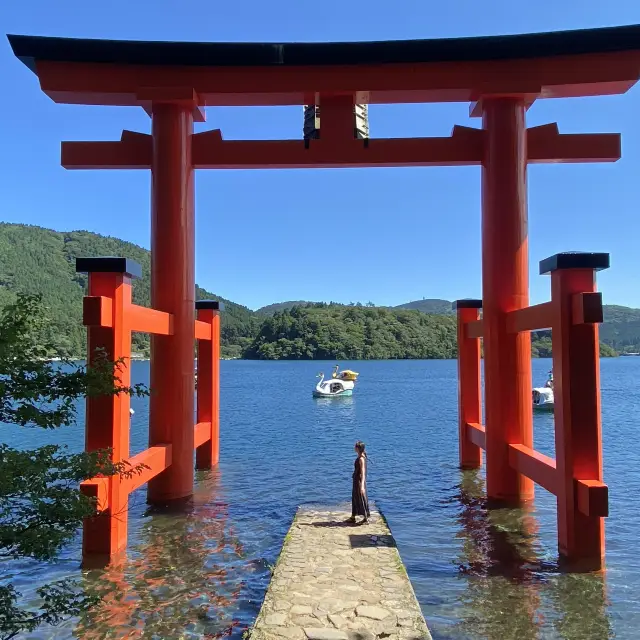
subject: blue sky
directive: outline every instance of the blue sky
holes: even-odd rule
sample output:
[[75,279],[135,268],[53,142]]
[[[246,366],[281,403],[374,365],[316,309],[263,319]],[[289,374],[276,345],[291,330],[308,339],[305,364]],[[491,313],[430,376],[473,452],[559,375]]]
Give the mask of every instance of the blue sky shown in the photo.
[[[276,301],[298,299],[372,302],[391,305],[425,297],[450,299],[481,296],[480,251],[480,168],[419,168],[411,169],[197,172],[197,282],[211,291],[253,308]],[[639,0],[542,0],[526,3],[503,0],[394,1],[372,0],[368,2],[277,0],[196,1],[192,0],[35,0],[0,3],[0,27],[5,33],[104,38],[209,41],[331,41],[451,37],[595,27],[640,23]],[[0,219],[63,230],[86,229],[150,246],[149,174],[142,171],[66,171],[60,167],[60,140],[116,140],[123,128],[149,132],[150,120],[138,109],[56,105],[40,92],[35,76],[14,58],[5,39],[0,37],[0,76],[7,99],[0,101]],[[529,170],[530,274],[532,303],[541,302],[549,297],[549,279],[536,274],[539,260],[562,250],[610,251],[612,268],[598,276],[605,302],[640,307],[640,124],[640,85],[623,96],[537,102],[527,114],[530,126],[557,121],[562,132],[622,132],[624,157],[617,164],[534,166]],[[374,106],[369,110],[372,137],[448,135],[453,124],[479,125],[468,117],[468,104]],[[295,138],[301,136],[301,108],[208,108],[207,123],[198,129],[221,128],[226,139]]]

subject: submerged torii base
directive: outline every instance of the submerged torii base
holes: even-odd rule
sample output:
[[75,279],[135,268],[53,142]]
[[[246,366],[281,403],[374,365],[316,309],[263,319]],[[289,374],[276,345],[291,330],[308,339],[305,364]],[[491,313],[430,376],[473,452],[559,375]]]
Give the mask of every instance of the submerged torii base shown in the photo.
[[[97,501],[98,515],[85,521],[83,532],[83,557],[92,564],[104,564],[116,558],[127,547],[128,496],[139,487],[156,479],[170,478],[178,457],[173,454],[184,445],[184,434],[179,424],[168,430],[160,441],[150,432],[149,448],[134,456],[130,457],[130,398],[127,393],[87,397],[85,451],[111,449],[113,462],[126,464],[125,474],[94,478],[81,483],[81,492]],[[131,335],[135,331],[171,338],[175,335],[174,315],[137,305],[132,302],[132,279],[142,277],[141,265],[124,258],[106,257],[102,258],[77,258],[76,271],[88,274],[88,294],[83,301],[83,320],[88,330],[88,346],[89,366],[106,356],[118,364],[116,376],[120,384],[128,387],[131,383]],[[220,312],[225,309],[222,302],[202,299],[194,304],[197,320],[192,320],[194,334],[198,341],[197,419],[194,424],[192,402],[188,438],[188,457],[189,471],[193,476],[193,451],[196,450],[196,465],[198,469],[209,469],[219,461],[219,398]],[[190,366],[191,378],[194,372],[193,343],[192,344]]]
[[[487,316],[480,318],[483,300],[459,300],[454,303],[458,319],[459,423],[459,453],[461,469],[480,468],[482,448],[486,451],[487,490],[490,498],[491,481],[496,486],[517,486],[535,482],[557,497],[558,547],[562,564],[573,570],[598,570],[604,566],[604,519],[608,514],[608,487],[603,481],[600,399],[598,323],[603,321],[602,297],[596,290],[595,272],[609,267],[609,255],[604,253],[560,253],[540,262],[540,274],[551,274],[551,301],[533,306],[506,310],[501,317],[509,336],[530,342],[530,331],[552,328],[552,343],[555,407],[555,460],[533,449],[533,426],[530,420],[509,420],[507,431],[495,427],[501,423],[491,418],[487,399],[490,389],[487,384],[492,373],[487,358],[487,347],[492,338],[487,333]],[[485,342],[485,426],[481,419],[481,377],[480,338]],[[522,416],[532,412],[531,388],[526,398],[512,398]],[[522,375],[531,373],[530,360],[522,364]]]

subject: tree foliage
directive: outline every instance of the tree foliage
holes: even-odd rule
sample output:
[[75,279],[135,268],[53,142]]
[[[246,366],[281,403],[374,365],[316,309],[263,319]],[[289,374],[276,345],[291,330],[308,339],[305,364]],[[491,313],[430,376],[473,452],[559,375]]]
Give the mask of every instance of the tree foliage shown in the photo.
[[640,309],[631,309],[627,307],[612,305],[604,305],[604,322],[600,327],[600,337],[602,341],[613,349],[619,352],[640,352]]
[[[133,281],[133,299],[135,304],[151,307],[150,280],[150,252],[135,244],[85,231],[59,232],[28,225],[0,223],[0,309],[16,299],[17,292],[40,295],[49,309],[50,325],[46,331],[50,343],[55,344],[59,353],[72,357],[84,357],[86,350],[86,332],[82,324],[82,297],[86,294],[87,275],[75,273],[76,257],[120,256],[132,259],[141,265],[143,278]],[[254,338],[259,322],[253,311],[196,286],[195,299],[217,299],[226,303],[221,325],[221,348],[226,356],[231,349],[237,355]],[[148,352],[150,345],[149,335],[134,333],[132,351]]]
[[[96,503],[79,492],[79,482],[95,476],[119,474],[129,476],[140,471],[142,467],[133,467],[126,462],[112,463],[109,451],[69,454],[64,446],[50,445],[28,450],[19,450],[0,443],[0,559],[4,561],[21,558],[49,560],[75,536],[83,518],[95,514]],[[142,385],[124,386],[121,381],[122,362],[110,362],[105,354],[96,354],[95,365],[91,369],[63,360],[59,363],[48,360],[57,350],[48,340],[49,324],[40,298],[32,295],[17,295],[16,300],[0,311],[0,424],[50,429],[74,424],[78,401],[86,396],[113,394],[147,395],[147,391]],[[76,615],[95,601],[84,595],[72,581],[63,581],[44,586],[37,591],[41,601],[38,610],[21,607],[18,594],[11,584],[0,585],[0,639],[9,639],[23,631],[30,631],[45,622],[53,624],[68,616]]]
[[456,322],[454,317],[429,315],[414,311],[399,311],[372,307],[317,304],[283,310],[264,320],[256,338],[245,353],[245,357],[263,359],[393,359],[416,358],[452,358],[456,356]]
[[[281,360],[340,359],[433,359],[457,357],[457,333],[455,316],[427,314],[414,310],[391,309],[358,305],[345,305],[317,303],[306,303],[302,305],[283,309],[264,319],[257,336],[244,353],[244,357],[252,359]],[[532,332],[532,357],[551,357],[551,331]],[[617,355],[615,351],[607,345],[601,343],[601,356]]]
[[61,580],[39,588],[36,592],[42,603],[39,610],[34,611],[16,606],[16,602],[20,595],[11,584],[0,587],[0,639],[9,640],[24,632],[29,632],[44,624],[55,625],[68,618],[77,616],[98,602],[96,597],[85,597],[73,580]]
[[[129,242],[85,231],[57,232],[31,226],[0,223],[0,309],[15,299],[17,291],[41,295],[50,309],[51,325],[47,330],[49,340],[63,355],[83,357],[86,349],[86,333],[82,323],[82,298],[86,289],[87,279],[85,275],[75,273],[75,257],[117,255],[133,259],[142,265],[143,278],[133,282],[133,301],[143,306],[150,306],[150,252]],[[296,336],[294,345],[285,343],[263,348],[259,354],[257,348],[270,342],[270,317],[276,313],[316,305],[298,300],[267,305],[255,312],[196,286],[195,299],[217,298],[225,303],[221,326],[221,350],[224,357],[278,358],[283,357],[308,357],[309,347],[314,354],[318,350],[302,336]],[[640,310],[618,306],[604,305],[605,320],[600,329],[601,342],[612,348],[601,347],[601,355],[615,355],[615,351],[640,351]],[[403,352],[416,353],[422,348],[410,343],[390,348],[386,332],[369,329],[369,333],[388,341],[383,344],[365,345],[358,349],[352,339],[334,338],[334,346],[369,355],[364,357],[384,357],[380,354]],[[422,299],[384,310],[391,313],[418,311],[430,316],[453,316],[450,302],[439,299]],[[541,332],[532,334],[532,354],[546,357],[550,352],[549,336]],[[149,335],[134,333],[132,350],[149,354]],[[447,321],[432,320],[420,325],[419,333],[448,327]],[[316,318],[324,326],[325,321],[344,338],[345,331],[329,315]],[[353,301],[349,306],[329,303],[329,307],[361,308],[362,304]],[[445,343],[435,350],[441,353],[450,353],[444,336]],[[379,309],[368,301],[364,306],[370,309]],[[320,345],[327,344],[327,339],[318,337]],[[290,340],[285,335],[277,339]]]
[[[542,331],[532,332],[531,336],[532,340],[532,357],[548,358],[552,358],[552,332],[549,330],[544,330]],[[599,351],[601,357],[616,357],[618,354],[615,349],[601,341]]]

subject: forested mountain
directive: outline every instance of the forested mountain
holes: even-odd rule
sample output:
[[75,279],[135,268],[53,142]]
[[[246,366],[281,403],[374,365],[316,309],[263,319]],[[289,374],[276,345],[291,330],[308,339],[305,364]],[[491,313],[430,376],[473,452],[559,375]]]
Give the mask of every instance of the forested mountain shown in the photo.
[[359,307],[376,308],[376,305],[372,302],[367,302],[365,305],[360,302],[350,302],[349,304],[334,302],[324,303],[326,302],[303,301],[287,301],[285,302],[275,303],[259,308],[255,313],[260,316],[271,316],[278,312],[286,311],[296,307],[307,307],[316,305],[338,307]]
[[271,316],[277,312],[282,311],[293,308],[293,307],[304,306],[311,304],[317,304],[310,301],[286,301],[267,305],[256,310],[256,314],[260,316]]
[[[417,310],[410,310],[317,303],[308,303],[303,306],[296,306],[279,311],[263,321],[257,336],[251,345],[245,352],[244,357],[252,359],[288,359],[299,360],[322,359],[430,359],[453,358],[457,356],[456,318],[452,315],[426,314]],[[551,331],[532,332],[532,356],[537,357],[551,357]],[[601,343],[601,356],[615,356],[616,352],[608,345]]]
[[[222,316],[222,352],[227,357],[308,359],[313,358],[448,358],[456,355],[455,320],[449,300],[424,299],[389,308],[377,307],[372,302],[344,304],[295,301],[272,304],[255,312],[196,286],[196,299],[214,298],[225,302],[225,311]],[[86,275],[75,273],[75,257],[116,255],[133,259],[142,265],[143,279],[134,281],[133,294],[136,304],[150,306],[150,252],[132,243],[84,231],[58,232],[26,225],[0,223],[0,309],[19,292],[42,294],[51,320],[51,337],[64,355],[83,356],[85,351],[86,333],[81,322],[82,300],[86,286]],[[602,341],[620,351],[640,351],[640,310],[617,306],[605,306],[605,321],[601,328]],[[551,339],[549,331],[532,334],[532,349],[535,356],[550,356]],[[133,347],[135,351],[148,352],[149,336],[135,334]],[[600,349],[603,355],[613,355],[613,350],[604,346]]]
[[[427,314],[446,315],[453,315],[452,304],[450,301],[438,299],[424,299],[390,307],[384,307],[382,308],[401,310],[417,310]],[[258,309],[256,313],[262,316],[270,316],[277,312],[287,310],[296,307],[318,304],[317,302],[309,301],[286,301],[265,306]],[[331,302],[328,305],[335,306],[378,307],[374,303],[368,302],[365,304],[358,302],[343,305]]]
[[278,312],[263,321],[259,333],[245,355],[249,358],[270,359],[393,359],[416,358],[455,358],[457,353],[456,338],[456,323],[454,317],[429,315],[414,311],[391,310],[373,307],[318,304],[300,306]]
[[443,315],[453,315],[452,305],[451,301],[439,299],[424,299],[406,303],[393,308],[398,309],[417,310],[423,313]]
[[614,305],[604,305],[604,322],[600,328],[600,336],[602,341],[610,345],[619,352],[640,352],[640,309],[634,309],[622,306]]
[[[85,353],[86,332],[82,324],[82,298],[85,293],[87,276],[75,273],[75,258],[90,256],[120,256],[130,258],[141,264],[144,278],[133,282],[133,301],[144,306],[150,306],[150,252],[129,242],[84,231],[58,232],[32,226],[0,223],[0,306],[4,306],[18,292],[42,294],[51,321],[51,332],[62,353],[69,355],[81,355]],[[221,340],[225,352],[238,356],[259,328],[257,319],[252,311],[197,287],[196,299],[222,299],[226,305],[222,320]],[[134,334],[133,350],[146,351],[149,346],[149,336],[142,334]]]

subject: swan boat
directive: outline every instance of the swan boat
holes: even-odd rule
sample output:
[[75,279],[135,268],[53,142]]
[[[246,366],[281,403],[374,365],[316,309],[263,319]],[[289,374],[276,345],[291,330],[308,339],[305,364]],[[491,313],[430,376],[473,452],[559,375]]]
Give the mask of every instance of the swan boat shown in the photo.
[[339,367],[335,366],[331,379],[325,381],[324,373],[317,374],[320,379],[313,391],[313,397],[337,397],[352,396],[358,373],[350,370],[345,370],[338,372]]
[[533,409],[539,411],[554,411],[554,395],[553,374],[550,370],[548,379],[543,387],[534,388],[532,391],[532,395]]

